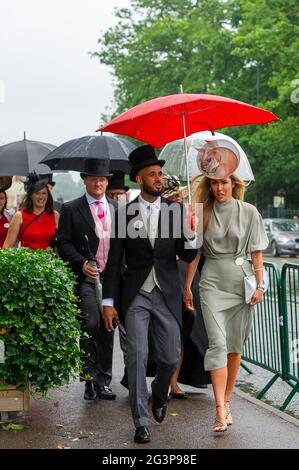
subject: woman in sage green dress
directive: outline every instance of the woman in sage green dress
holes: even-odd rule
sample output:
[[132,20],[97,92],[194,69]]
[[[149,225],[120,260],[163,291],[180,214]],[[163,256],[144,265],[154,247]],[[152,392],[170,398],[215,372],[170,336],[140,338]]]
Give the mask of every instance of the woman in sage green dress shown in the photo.
[[[208,336],[208,348],[204,361],[205,370],[210,371],[216,406],[216,416],[213,430],[218,433],[227,430],[227,426],[232,424],[232,417],[230,407],[230,400],[241,360],[242,348],[250,332],[253,310],[253,306],[262,301],[263,291],[263,261],[262,250],[268,246],[268,240],[263,225],[261,216],[254,206],[243,201],[245,187],[244,182],[234,173],[225,179],[217,180],[203,176],[198,186],[194,202],[204,203],[203,227],[204,233],[201,251],[193,262],[187,266],[186,281],[184,291],[184,301],[187,308],[193,309],[193,301],[191,287],[193,279],[201,254],[206,258],[202,271],[200,285],[200,295],[203,317]],[[255,272],[257,286],[249,304],[245,303],[244,277]],[[248,255],[251,255],[252,265],[247,261]]]

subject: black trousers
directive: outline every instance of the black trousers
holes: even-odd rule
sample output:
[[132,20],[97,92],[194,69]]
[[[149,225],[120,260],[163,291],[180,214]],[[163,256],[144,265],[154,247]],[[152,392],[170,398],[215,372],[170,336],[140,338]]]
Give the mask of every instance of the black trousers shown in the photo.
[[80,285],[79,289],[80,307],[82,312],[81,325],[82,333],[87,333],[89,338],[84,338],[81,334],[80,343],[80,347],[82,355],[83,369],[83,380],[90,379],[95,381],[100,385],[105,385],[109,386],[112,376],[112,367],[113,347],[114,333],[107,331],[104,327],[97,301],[95,287],[93,281],[86,280]]

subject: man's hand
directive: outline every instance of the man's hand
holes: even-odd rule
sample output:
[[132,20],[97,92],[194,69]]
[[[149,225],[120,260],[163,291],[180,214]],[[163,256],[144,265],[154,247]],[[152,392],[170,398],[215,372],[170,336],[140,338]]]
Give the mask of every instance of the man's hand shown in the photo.
[[89,264],[88,261],[85,261],[83,265],[82,270],[84,275],[92,278],[96,278],[98,276],[99,272],[99,268],[94,267]]
[[188,203],[184,203],[184,210],[185,216],[186,218],[184,224],[185,226],[184,231],[185,229],[185,234],[188,239],[193,239],[196,235],[198,227],[199,220],[197,216],[193,213],[192,209],[192,205]]
[[106,330],[110,332],[114,332],[119,322],[118,314],[117,310],[113,307],[109,306],[103,306],[103,311],[102,316]]
[[191,289],[192,288],[186,287],[184,289],[183,295],[183,299],[185,306],[188,310],[194,310],[193,299],[193,295]]
[[199,221],[198,217],[193,214],[191,216],[191,231],[195,233],[196,233]]

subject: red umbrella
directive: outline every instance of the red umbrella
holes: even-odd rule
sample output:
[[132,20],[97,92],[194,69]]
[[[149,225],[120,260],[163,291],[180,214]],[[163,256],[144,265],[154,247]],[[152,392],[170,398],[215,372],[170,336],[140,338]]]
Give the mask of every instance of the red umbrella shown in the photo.
[[179,93],[172,95],[156,98],[142,103],[121,114],[97,130],[110,132],[129,136],[145,142],[157,147],[161,147],[167,143],[184,137],[184,116],[186,129],[185,137],[197,132],[207,130],[214,130],[226,127],[253,124],[265,124],[279,119],[269,111],[232,99],[215,95]]
[[221,96],[201,94],[187,94],[182,92],[181,85],[181,93],[157,98],[142,103],[123,113],[98,129],[98,131],[105,131],[129,136],[145,142],[155,147],[160,147],[171,141],[184,138],[185,148],[185,160],[187,172],[188,198],[191,203],[191,196],[187,158],[186,137],[196,132],[207,130],[212,131],[225,127],[253,124],[264,124],[280,119],[268,111],[243,102]]

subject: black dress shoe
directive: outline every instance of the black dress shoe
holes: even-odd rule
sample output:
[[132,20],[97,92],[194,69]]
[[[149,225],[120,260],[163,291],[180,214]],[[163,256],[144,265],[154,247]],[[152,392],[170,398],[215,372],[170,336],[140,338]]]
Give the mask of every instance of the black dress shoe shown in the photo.
[[187,392],[178,392],[180,393],[171,392],[170,394],[170,398],[175,399],[187,399],[188,397],[189,396],[185,393]]
[[151,386],[152,390],[152,413],[156,421],[156,422],[161,423],[164,419],[166,414],[167,408],[167,404],[160,399],[156,397],[156,396],[153,390],[153,382]]
[[151,440],[151,436],[149,430],[146,426],[140,426],[142,427],[137,427],[135,433],[134,437],[134,441],[137,443],[146,443],[150,441]]
[[124,373],[124,374],[120,382],[121,385],[127,389],[128,389],[128,381],[127,370],[125,366]]
[[95,388],[94,382],[90,380],[88,380],[85,382],[85,386],[84,399],[87,400],[94,400],[97,398],[97,394]]
[[97,385],[96,390],[97,388],[97,395],[100,399],[113,400],[117,397],[116,396],[108,386],[101,386]]

